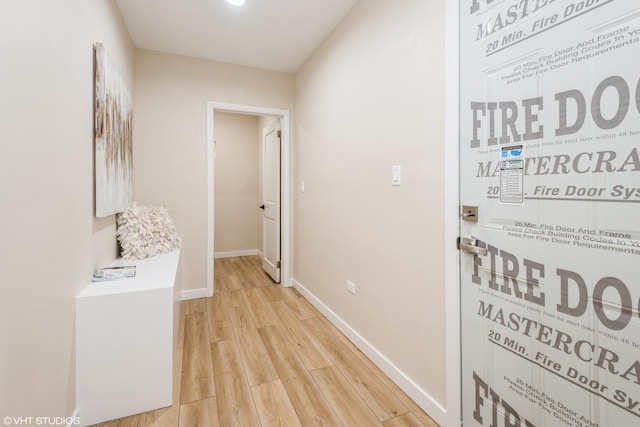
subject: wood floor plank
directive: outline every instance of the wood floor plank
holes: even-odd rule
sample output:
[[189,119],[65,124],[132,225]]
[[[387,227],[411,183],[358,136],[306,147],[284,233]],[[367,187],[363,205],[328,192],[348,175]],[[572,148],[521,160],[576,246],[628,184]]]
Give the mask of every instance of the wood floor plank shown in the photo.
[[[176,410],[179,411],[179,407],[182,387],[182,371],[185,352],[184,342],[186,323],[186,313],[181,304],[180,321],[179,319],[178,334],[179,338],[174,350],[173,371],[173,389],[172,402]],[[177,420],[177,414],[176,416],[176,422]]]
[[289,308],[299,320],[302,320],[318,316],[319,312],[293,288],[288,288],[280,287],[279,290]]
[[304,364],[294,349],[289,343],[285,337],[280,327],[275,325],[259,329],[259,333],[277,372],[280,379],[285,379],[298,376],[302,376],[307,370]]
[[263,328],[259,331],[262,338],[295,410],[303,426],[341,426],[340,422],[317,386],[300,358],[285,338],[279,326],[270,326]]
[[253,283],[250,275],[247,272],[240,257],[235,257],[227,259],[229,260],[228,266],[229,270],[236,279],[241,287],[241,289],[254,287],[257,285]]
[[181,405],[180,410],[179,427],[219,427],[220,425],[216,400],[215,397],[196,401]]
[[334,325],[324,316],[318,316],[322,321],[342,343],[350,349],[358,358],[363,359],[367,357],[358,347],[354,344]]
[[209,325],[210,342],[214,342],[231,340],[235,338],[232,327],[226,309],[222,294],[218,292],[208,299],[207,308],[207,313]]
[[244,264],[244,267],[250,279],[255,287],[264,287],[273,285],[274,283],[270,276],[266,273],[262,267],[261,258],[257,256],[252,256],[250,257],[243,257],[242,260]]
[[229,291],[231,291],[243,289],[243,285],[240,279],[237,275],[233,274],[228,275],[228,282],[227,280],[228,285],[227,287]]
[[215,388],[211,357],[210,344],[207,315],[201,311],[196,313],[186,315],[185,322],[185,338],[181,388],[181,403],[186,403],[210,397],[215,395]]
[[241,293],[239,291],[242,289],[238,289],[240,290],[223,292],[221,293],[225,308],[228,310],[232,308],[240,307],[245,304],[244,300]]
[[213,359],[213,369],[215,374],[216,388],[222,391],[216,395],[220,422],[220,426],[259,426],[260,423],[249,386],[242,365],[241,356],[235,341],[222,341],[211,344]]
[[253,288],[240,291],[243,297],[255,323],[257,328],[260,328],[276,324],[275,319],[271,310],[267,303],[263,298],[258,288]]
[[365,357],[362,361],[381,381],[385,383],[390,390],[406,405],[414,416],[416,416],[425,427],[439,427],[439,425],[426,413],[405,393],[377,366],[369,359]]
[[303,426],[341,427],[343,425],[309,372],[307,372],[301,377],[293,377],[282,380],[284,386]]
[[186,301],[182,301],[180,304],[180,309],[179,322],[178,331],[177,344],[178,348],[182,350],[184,345],[184,334],[185,330],[184,328],[185,324],[186,312]]
[[423,425],[413,413],[409,412],[383,422],[384,427],[424,427]]
[[296,351],[304,363],[308,370],[312,370],[331,365],[331,362],[313,339],[306,331],[297,318],[293,315],[284,301],[278,301],[270,304],[279,325],[282,329],[286,338]]
[[335,365],[356,390],[360,396],[381,422],[410,411],[399,398],[358,358],[343,344],[333,334],[319,318],[311,318],[302,322],[327,355],[331,358]]
[[313,336],[315,341],[334,364],[341,363],[353,363],[358,360],[354,353],[335,336],[322,320],[323,319],[315,317],[301,321],[301,323],[310,335]]
[[214,259],[214,293],[221,292],[229,290],[227,286],[228,286],[228,275],[225,263],[223,259]]
[[281,381],[277,380],[271,382],[258,385],[252,387],[252,392],[261,423],[261,427],[289,427],[302,426],[294,408]]
[[206,312],[206,298],[197,298],[199,299],[194,299],[183,301],[183,305],[186,315],[203,312]]
[[328,366],[323,368],[312,371],[311,374],[338,417],[345,426],[382,426],[382,424],[375,415],[368,407],[348,381],[335,366]]
[[246,306],[241,306],[229,309],[229,312],[236,337],[236,341],[240,352],[248,383],[252,386],[272,381],[278,378],[278,375],[260,336],[260,335]]
[[170,407],[150,411],[139,415],[139,420],[138,427],[162,427],[177,426],[179,421],[180,404],[178,403]]
[[258,291],[262,296],[267,303],[278,301],[282,299],[282,297],[276,289],[282,285],[274,285],[266,287],[257,288]]
[[242,284],[236,273],[230,258],[221,259],[215,260],[214,269],[214,290],[223,291],[229,291],[238,290],[243,288]]

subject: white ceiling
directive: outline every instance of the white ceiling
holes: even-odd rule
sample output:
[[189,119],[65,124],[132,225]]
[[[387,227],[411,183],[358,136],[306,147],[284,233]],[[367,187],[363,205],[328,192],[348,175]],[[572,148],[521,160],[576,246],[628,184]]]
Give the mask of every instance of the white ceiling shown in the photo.
[[245,6],[230,6],[225,0],[116,0],[134,44],[138,48],[165,52],[279,71],[294,72],[336,26],[358,0],[246,0]]

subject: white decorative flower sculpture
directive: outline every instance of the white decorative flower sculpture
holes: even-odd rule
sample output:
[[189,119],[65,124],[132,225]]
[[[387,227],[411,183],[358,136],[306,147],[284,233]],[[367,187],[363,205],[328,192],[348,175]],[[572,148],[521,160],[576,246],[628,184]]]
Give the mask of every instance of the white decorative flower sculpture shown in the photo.
[[180,248],[182,243],[166,207],[150,205],[139,206],[134,202],[132,206],[117,215],[117,229],[116,236],[121,248],[121,257],[125,259],[142,259],[168,252]]

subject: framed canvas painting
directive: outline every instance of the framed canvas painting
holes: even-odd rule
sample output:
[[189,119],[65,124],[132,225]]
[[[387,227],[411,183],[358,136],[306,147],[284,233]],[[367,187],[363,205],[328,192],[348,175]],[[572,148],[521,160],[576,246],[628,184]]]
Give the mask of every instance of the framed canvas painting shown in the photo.
[[95,183],[96,217],[105,217],[123,211],[132,204],[132,122],[133,116],[132,105],[132,98],[128,88],[118,71],[109,59],[102,44],[96,43],[94,47],[95,100]]

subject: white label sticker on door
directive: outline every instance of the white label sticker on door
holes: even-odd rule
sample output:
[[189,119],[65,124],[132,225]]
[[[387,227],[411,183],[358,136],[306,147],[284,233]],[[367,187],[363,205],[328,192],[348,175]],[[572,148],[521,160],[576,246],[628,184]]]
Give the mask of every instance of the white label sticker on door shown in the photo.
[[504,147],[501,151],[500,168],[500,203],[521,204],[524,202],[524,169],[523,148],[520,144],[519,146]]

